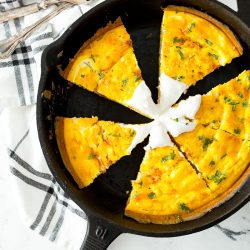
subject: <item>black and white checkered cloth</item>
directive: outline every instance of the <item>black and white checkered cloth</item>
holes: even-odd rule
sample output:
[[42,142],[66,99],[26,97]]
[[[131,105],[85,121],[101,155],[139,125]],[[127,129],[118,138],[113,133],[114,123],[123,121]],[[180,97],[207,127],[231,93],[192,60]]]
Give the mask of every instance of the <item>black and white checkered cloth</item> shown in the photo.
[[[56,182],[50,172],[46,163],[39,144],[36,126],[36,98],[40,74],[40,66],[41,54],[45,47],[56,39],[65,31],[67,27],[92,6],[90,5],[75,6],[74,8],[63,12],[43,27],[26,41],[22,43],[8,59],[0,61],[0,142],[6,150],[0,154],[8,153],[6,155],[8,166],[0,163],[1,168],[10,168],[12,186],[14,198],[17,202],[17,208],[24,223],[33,230],[52,241],[60,243],[63,249],[72,250],[79,249],[82,243],[86,229],[85,214],[64,192]],[[0,25],[0,40],[10,37],[23,28],[29,25],[50,11],[52,9],[1,24]],[[30,0],[0,0],[0,11],[4,11],[8,9],[28,4]],[[236,0],[219,0],[235,9],[237,8],[237,4]],[[94,4],[101,2],[101,0],[93,3]]]

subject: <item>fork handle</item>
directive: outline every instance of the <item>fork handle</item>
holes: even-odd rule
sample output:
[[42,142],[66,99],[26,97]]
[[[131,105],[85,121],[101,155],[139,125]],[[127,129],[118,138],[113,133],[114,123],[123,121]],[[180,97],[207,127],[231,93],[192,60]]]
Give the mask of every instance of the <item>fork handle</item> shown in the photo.
[[63,3],[60,5],[50,13],[39,20],[32,25],[29,26],[22,30],[22,31],[11,37],[0,41],[0,59],[4,59],[10,56],[16,48],[18,44],[22,42],[30,36],[33,32],[39,28],[45,23],[57,15],[64,10],[68,8],[73,6],[75,4],[67,3]]
[[17,18],[34,13],[39,11],[43,9],[45,9],[49,6],[59,2],[58,0],[49,0],[51,1],[46,0],[42,0],[40,3],[36,3],[27,5],[22,7],[12,9],[2,12],[0,12],[0,24],[7,21]]

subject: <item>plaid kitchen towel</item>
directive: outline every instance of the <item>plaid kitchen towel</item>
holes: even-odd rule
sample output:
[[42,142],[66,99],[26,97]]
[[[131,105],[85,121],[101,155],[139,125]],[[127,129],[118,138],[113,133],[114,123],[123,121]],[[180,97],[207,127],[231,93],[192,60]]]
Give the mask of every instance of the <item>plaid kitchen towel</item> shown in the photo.
[[[76,6],[63,12],[41,28],[40,30],[17,48],[11,57],[0,61],[0,142],[5,149],[0,155],[6,154],[8,164],[4,164],[0,161],[1,168],[8,168],[13,192],[13,196],[17,203],[17,208],[24,223],[33,230],[52,241],[57,242],[62,246],[62,249],[73,250],[79,249],[83,241],[86,228],[85,214],[64,192],[56,182],[49,170],[42,153],[38,139],[36,124],[36,97],[40,74],[40,66],[41,54],[45,47],[59,37],[72,22],[96,4],[103,0],[97,1],[93,0],[87,5]],[[53,7],[48,10],[44,11],[11,21],[5,23],[0,25],[0,40],[9,37],[48,13]],[[30,0],[0,0],[0,11],[2,11],[29,3]],[[236,0],[220,0],[220,1],[237,11],[237,4]],[[5,172],[1,170],[0,177]]]

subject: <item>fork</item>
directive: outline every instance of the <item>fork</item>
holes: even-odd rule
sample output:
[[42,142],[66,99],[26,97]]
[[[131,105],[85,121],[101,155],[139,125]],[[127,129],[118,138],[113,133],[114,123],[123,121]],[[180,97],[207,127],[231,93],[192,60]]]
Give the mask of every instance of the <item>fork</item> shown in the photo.
[[73,4],[81,4],[91,2],[88,0],[43,0],[38,3],[35,3],[31,4],[21,7],[12,9],[2,12],[0,12],[0,24],[7,21],[20,17],[34,13],[47,8],[52,5],[61,3],[66,2]]
[[60,3],[53,11],[31,25],[25,28],[20,32],[13,36],[0,41],[0,60],[8,58],[14,51],[19,44],[20,43],[25,41],[33,32],[39,28],[45,23],[60,13],[64,10],[73,6],[80,3],[86,3],[91,1],[89,0],[65,0],[67,1],[59,0],[46,0],[50,2],[55,1],[58,3],[60,2]]

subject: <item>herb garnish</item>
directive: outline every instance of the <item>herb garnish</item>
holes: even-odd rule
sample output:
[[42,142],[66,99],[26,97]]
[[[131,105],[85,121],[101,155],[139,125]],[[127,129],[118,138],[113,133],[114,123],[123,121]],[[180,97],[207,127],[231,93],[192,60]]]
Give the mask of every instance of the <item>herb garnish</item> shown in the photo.
[[183,76],[176,76],[172,78],[175,78],[173,79],[180,81],[186,78]]
[[238,104],[239,106],[240,102],[236,102],[232,100],[228,97],[224,97],[225,104],[226,103],[230,105],[232,105],[232,111],[235,111]]
[[126,78],[122,80],[122,87],[125,87],[126,86],[128,82],[128,78]]
[[141,80],[141,76],[136,75],[134,81],[136,82],[140,80]]
[[212,144],[212,143],[214,139],[212,137],[212,139],[204,137],[205,136],[198,136],[198,139],[202,141],[203,143],[203,151],[206,151],[209,145]]
[[189,207],[184,203],[180,203],[178,206],[181,211],[184,211],[188,213],[191,211]]
[[210,46],[214,45],[213,44],[210,40],[206,39],[205,38],[206,43]]
[[156,198],[156,194],[154,192],[150,192],[148,195],[148,198],[152,199]]
[[173,39],[173,43],[183,43],[184,41],[184,39],[182,38],[174,37]]
[[116,137],[121,137],[121,135],[119,134],[115,134],[112,133],[108,134],[109,136]]
[[173,149],[172,152],[170,154],[163,157],[162,156],[161,162],[164,163],[169,160],[174,160],[176,155]]
[[215,54],[208,52],[208,54],[209,56],[214,58],[216,60],[220,59],[219,58],[219,56]]
[[192,32],[194,27],[196,26],[196,23],[193,22],[193,24],[192,22],[188,28],[188,32]]
[[244,108],[248,106],[248,105],[247,101],[243,101],[242,104],[242,105]]
[[88,160],[91,160],[95,158],[95,154],[91,153],[88,155]]
[[240,92],[239,91],[238,95],[241,99],[242,98],[244,97],[242,93]]
[[179,54],[179,55],[181,59],[182,61],[183,59],[184,61],[185,57],[179,46],[175,46],[179,48],[175,51]]
[[101,71],[98,73],[99,77],[100,80],[104,78],[105,77],[105,73],[104,75],[103,71]]
[[208,179],[213,181],[217,184],[221,183],[226,177],[226,175],[222,173],[218,170],[217,170],[215,174],[210,177],[208,177]]

